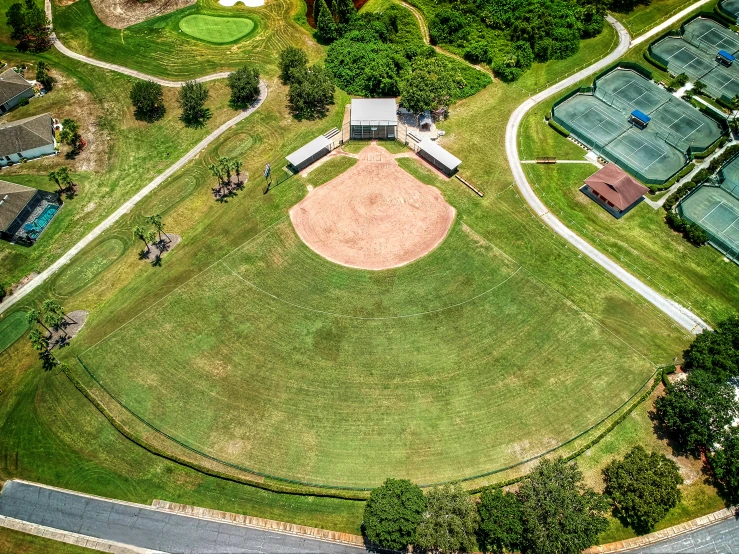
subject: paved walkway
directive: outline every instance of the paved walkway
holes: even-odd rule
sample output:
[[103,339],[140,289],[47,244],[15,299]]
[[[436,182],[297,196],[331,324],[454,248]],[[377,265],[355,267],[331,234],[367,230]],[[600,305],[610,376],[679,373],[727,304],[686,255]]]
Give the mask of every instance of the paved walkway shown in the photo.
[[[631,44],[629,33],[619,22],[609,15],[606,20],[618,31],[619,43],[615,50],[589,67],[563,80],[526,100],[512,114],[507,125],[505,142],[507,156],[516,184],[525,200],[536,214],[559,235],[588,257],[655,306],[688,331],[696,334],[710,328],[706,322],[686,308],[662,295],[628,272],[617,263],[594,247],[570,229],[554,216],[537,196],[528,181],[519,157],[517,138],[520,124],[527,112],[537,104],[549,97],[574,85],[581,80],[614,63],[627,52]],[[701,0],[638,38],[633,44],[642,42],[657,34],[708,0]]]
[[183,554],[299,553],[332,554],[356,554],[367,551],[363,548],[208,519],[182,515],[142,505],[106,499],[20,481],[11,481],[6,483],[0,495],[0,518],[12,518],[11,524],[19,521],[73,535],[76,540],[80,536],[121,545],[117,548],[110,548],[111,552],[132,552],[123,545],[136,547],[138,552],[161,552]]
[[637,554],[668,554],[677,553],[694,554],[739,554],[739,519],[732,518],[701,529],[641,548],[627,551]]

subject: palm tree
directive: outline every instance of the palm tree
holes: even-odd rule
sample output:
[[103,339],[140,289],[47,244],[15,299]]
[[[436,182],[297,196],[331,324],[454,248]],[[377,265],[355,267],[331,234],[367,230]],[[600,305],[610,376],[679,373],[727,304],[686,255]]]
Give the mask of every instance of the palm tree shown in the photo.
[[33,329],[29,335],[29,338],[33,348],[38,351],[43,352],[48,350],[48,339],[39,332],[38,329]]
[[232,168],[235,173],[237,177],[237,181],[240,185],[241,181],[240,179],[241,169],[243,164],[242,160],[234,159],[231,164]]
[[218,181],[218,188],[222,190],[223,180],[223,174],[221,168],[217,165],[212,163],[209,165],[209,169],[214,177],[216,177]]
[[60,193],[64,191],[61,185],[61,180],[59,174],[55,171],[51,171],[48,175],[48,177],[49,181],[54,183],[58,186]]
[[140,226],[136,226],[133,230],[133,236],[138,239],[142,240],[145,244],[146,252],[149,252],[149,244],[148,240],[149,234],[144,228]]
[[40,311],[36,309],[30,309],[27,314],[27,320],[30,325],[37,323],[41,325],[51,334],[51,330],[47,327],[42,320],[42,315]]
[[62,331],[67,337],[68,335],[64,325],[66,318],[63,308],[59,303],[51,299],[48,299],[43,302],[42,308],[44,313],[44,319],[52,328],[56,328]]
[[222,170],[226,177],[226,181],[230,186],[231,179],[231,175],[232,163],[230,158],[226,157],[221,157],[217,160]]
[[56,173],[58,178],[65,187],[68,188],[74,185],[69,168],[65,166],[63,166],[58,169]]
[[162,241],[161,237],[162,233],[167,237],[167,241],[171,243],[171,239],[168,236],[164,230],[165,225],[162,220],[162,216],[158,213],[147,218],[148,222],[152,224],[157,232],[158,233],[159,241]]

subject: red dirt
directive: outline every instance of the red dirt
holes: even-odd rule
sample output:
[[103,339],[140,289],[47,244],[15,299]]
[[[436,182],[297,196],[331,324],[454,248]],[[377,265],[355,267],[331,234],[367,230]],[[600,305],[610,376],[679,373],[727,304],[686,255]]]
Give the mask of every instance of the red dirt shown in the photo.
[[290,210],[290,217],[298,235],[314,252],[335,263],[360,269],[381,270],[397,267],[410,263],[432,251],[444,240],[454,220],[456,210],[447,203],[439,190],[434,187],[425,185],[403,170],[388,151],[376,145],[370,145],[360,152],[358,162],[344,173],[314,190]]

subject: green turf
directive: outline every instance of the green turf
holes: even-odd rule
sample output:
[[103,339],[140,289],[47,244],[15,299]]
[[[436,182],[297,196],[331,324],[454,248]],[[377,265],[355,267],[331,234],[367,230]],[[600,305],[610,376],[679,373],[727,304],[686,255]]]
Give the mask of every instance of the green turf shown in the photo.
[[58,542],[51,539],[30,535],[17,531],[5,528],[0,528],[0,552],[9,554],[13,553],[34,554],[48,554],[53,552],[55,554],[92,554],[96,551],[78,546]]
[[73,259],[71,263],[62,270],[55,281],[54,289],[55,293],[61,296],[69,296],[87,286],[91,280],[122,256],[127,246],[118,238],[111,238],[99,244],[93,249]]
[[219,44],[231,43],[243,38],[251,32],[254,27],[254,22],[250,19],[243,17],[236,18],[232,17],[220,17],[198,14],[193,14],[182,18],[179,22],[179,28],[185,33],[193,37],[209,42]]
[[16,311],[0,320],[0,352],[4,351],[24,334],[28,330],[29,326],[26,317],[26,313],[22,311]]
[[[693,3],[692,0],[653,0],[649,2],[645,2],[628,13],[618,13],[614,14],[619,21],[628,29],[632,37],[635,38],[682,10],[688,7]],[[699,9],[709,9],[703,6]]]

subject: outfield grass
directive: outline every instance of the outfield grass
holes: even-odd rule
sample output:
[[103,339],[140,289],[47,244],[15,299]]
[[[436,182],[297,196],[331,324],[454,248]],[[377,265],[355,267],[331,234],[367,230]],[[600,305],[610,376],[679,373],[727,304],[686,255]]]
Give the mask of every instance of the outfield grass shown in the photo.
[[193,14],[182,18],[179,22],[179,28],[185,33],[191,36],[211,43],[220,44],[232,43],[246,36],[254,29],[255,25],[251,19],[244,17],[236,18],[232,17],[218,16],[220,17],[200,14]]
[[7,553],[40,554],[47,554],[51,552],[58,554],[92,554],[96,551],[89,549],[58,542],[53,540],[24,533],[5,528],[0,528],[0,552]]
[[16,311],[0,320],[0,353],[8,348],[28,330],[29,326],[26,317],[26,313],[22,311]]

